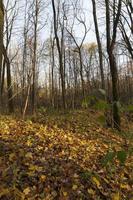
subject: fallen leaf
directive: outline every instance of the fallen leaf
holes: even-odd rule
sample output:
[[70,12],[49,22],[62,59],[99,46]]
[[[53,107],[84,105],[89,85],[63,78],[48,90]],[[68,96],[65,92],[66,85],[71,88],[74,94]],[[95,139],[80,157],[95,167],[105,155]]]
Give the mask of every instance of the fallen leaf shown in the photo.
[[129,187],[130,186],[126,184],[122,184],[119,186],[123,189],[128,189]]
[[30,193],[30,188],[28,187],[24,189],[23,192],[26,196],[27,195]]
[[11,153],[9,156],[9,160],[11,161],[15,161],[14,160],[16,156],[15,153]]
[[0,189],[0,198],[1,198],[5,195],[9,194],[10,193],[9,189],[5,188],[1,188],[3,189]]
[[88,193],[92,195],[96,194],[95,193],[95,191],[94,190],[90,188],[90,189],[87,190]]
[[112,200],[120,200],[120,193],[118,192],[114,194]]
[[29,158],[33,159],[33,156],[31,152],[29,152],[24,156],[27,158]]
[[77,185],[73,185],[72,188],[74,190],[75,190],[79,187]]
[[45,175],[41,175],[40,179],[43,183],[44,181],[45,183],[46,177]]
[[67,192],[63,192],[63,196],[65,197],[69,195],[68,194]]
[[92,180],[94,184],[95,182],[95,184],[98,188],[100,185],[100,184],[99,180],[95,177],[93,175]]

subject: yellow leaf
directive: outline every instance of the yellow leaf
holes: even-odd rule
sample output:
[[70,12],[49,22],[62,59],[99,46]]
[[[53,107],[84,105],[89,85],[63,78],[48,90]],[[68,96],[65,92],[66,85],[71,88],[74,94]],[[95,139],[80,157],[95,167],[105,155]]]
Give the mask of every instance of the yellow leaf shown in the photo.
[[38,167],[39,166],[34,165],[30,165],[29,168],[29,170],[34,171],[36,171]]
[[29,152],[24,156],[27,158],[31,158],[32,160],[33,156],[31,152]]
[[30,188],[28,187],[24,189],[23,192],[26,196],[27,195],[30,193]]
[[42,146],[38,146],[37,149],[39,150],[43,150],[43,147]]
[[27,145],[27,146],[31,147],[32,146],[32,142],[29,140],[28,139],[26,143]]
[[12,161],[14,161],[15,157],[15,154],[13,153],[12,152],[9,156],[9,160]]
[[122,184],[119,186],[123,189],[128,189],[129,187],[129,185],[123,184]]
[[75,190],[79,187],[77,185],[73,185],[72,189]]
[[120,193],[119,192],[115,194],[114,193],[112,200],[120,200]]
[[94,190],[90,188],[90,189],[87,190],[89,194],[94,195],[95,193],[95,191]]
[[[25,195],[15,187],[14,188],[14,194],[17,196],[15,197],[20,197],[21,199],[22,200],[26,199],[25,198]],[[18,198],[16,198],[16,199],[17,199]]]
[[3,188],[1,189],[0,190],[0,198],[1,198],[5,195],[9,194],[10,193],[9,189]]
[[64,197],[68,196],[68,193],[67,192],[63,192],[63,196],[66,196]]
[[34,176],[35,173],[33,172],[35,171],[31,171],[26,174],[31,177]]
[[45,175],[41,175],[40,179],[43,183],[46,179],[46,176]]
[[105,177],[104,180],[108,185],[109,183],[109,182]]
[[36,171],[41,172],[43,169],[44,168],[40,166],[40,168],[38,165]]
[[100,184],[99,180],[95,177],[93,175],[92,180],[94,184],[95,182],[95,184],[98,188],[100,185]]

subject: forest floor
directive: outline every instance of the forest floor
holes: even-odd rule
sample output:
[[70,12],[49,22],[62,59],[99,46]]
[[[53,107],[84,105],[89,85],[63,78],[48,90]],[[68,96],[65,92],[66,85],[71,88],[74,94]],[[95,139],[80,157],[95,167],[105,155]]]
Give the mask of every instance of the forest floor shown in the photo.
[[[91,110],[80,110],[76,111],[65,113],[47,113],[41,114],[34,118],[24,120],[11,116],[0,116],[0,200],[50,200],[133,200],[133,156],[132,152],[133,148],[133,127],[131,123],[129,130],[124,126],[125,132],[118,133],[117,131],[104,127],[101,114]],[[123,120],[122,124],[126,124],[124,120]]]

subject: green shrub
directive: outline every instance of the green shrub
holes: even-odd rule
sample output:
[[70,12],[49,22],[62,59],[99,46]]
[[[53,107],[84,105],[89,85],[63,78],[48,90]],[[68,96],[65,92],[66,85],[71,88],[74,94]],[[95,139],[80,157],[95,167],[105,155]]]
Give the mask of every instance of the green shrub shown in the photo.
[[133,110],[133,105],[130,105],[126,106],[125,110],[128,112],[131,112],[132,114]]
[[124,151],[126,150],[122,150],[120,151],[116,151],[118,152],[112,151],[107,152],[107,153],[102,160],[103,167],[104,166],[106,166],[110,163],[114,164],[113,163],[115,158],[116,159],[121,163],[119,164],[124,165],[127,159],[129,152]]
[[103,100],[97,100],[99,101],[95,104],[94,108],[97,110],[104,111],[110,108],[109,104],[105,101]]

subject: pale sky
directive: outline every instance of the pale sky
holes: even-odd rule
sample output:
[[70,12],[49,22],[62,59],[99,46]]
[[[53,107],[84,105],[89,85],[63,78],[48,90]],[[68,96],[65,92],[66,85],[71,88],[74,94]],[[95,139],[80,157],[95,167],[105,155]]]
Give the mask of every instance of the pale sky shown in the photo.
[[[90,42],[94,42],[96,41],[94,29],[93,22],[92,11],[91,0],[82,0],[83,4],[83,8],[85,13],[86,19],[86,23],[89,28],[91,24],[91,30],[88,32],[85,42],[90,43]],[[16,25],[17,28],[15,28],[17,31],[16,35],[17,33],[19,40],[20,42],[20,37],[22,33],[21,33],[23,21],[24,16],[22,14],[21,8],[24,2],[23,0],[18,0],[18,3],[19,11],[17,19],[18,18]],[[44,27],[41,31],[41,35],[40,35],[43,40],[44,40],[50,36],[50,25],[51,27],[49,20],[48,22],[48,26]],[[83,28],[82,26],[78,26],[77,28],[76,26],[76,32],[75,30],[76,34],[75,33],[76,37],[80,38],[81,37],[82,39],[82,34]],[[49,8],[46,12],[47,12],[46,15],[42,13],[42,19],[45,20],[46,20],[47,16],[52,14],[50,10],[50,6]]]
[[[19,9],[17,19],[15,23],[15,25],[12,37],[12,42],[14,45],[15,43],[17,48],[19,44],[23,45],[23,33],[24,15],[24,8],[23,6],[25,2],[24,0],[18,0],[18,5],[17,5]],[[92,6],[91,0],[81,0],[83,3],[83,9],[85,13],[86,19],[86,24],[88,28],[89,28],[91,24],[91,28],[87,35],[86,39],[85,39],[84,43],[89,43],[96,42],[95,31],[93,23]],[[52,17],[52,6],[50,3],[50,6],[42,12],[41,20],[44,22],[48,17],[48,25],[44,27],[41,31],[38,36],[38,39],[42,41],[43,42],[48,38],[50,37],[50,29],[51,25],[50,21],[50,17]],[[75,28],[75,37],[79,39],[79,42],[81,37],[82,39],[82,35],[83,29],[81,25]],[[41,71],[42,79],[44,75],[43,73],[46,67],[46,65],[42,65],[43,69]],[[10,1],[12,4],[14,0],[10,0]],[[27,0],[28,2],[31,0]],[[6,0],[3,2],[5,3]],[[45,3],[46,0],[44,0]],[[51,2],[51,0],[48,1]]]

